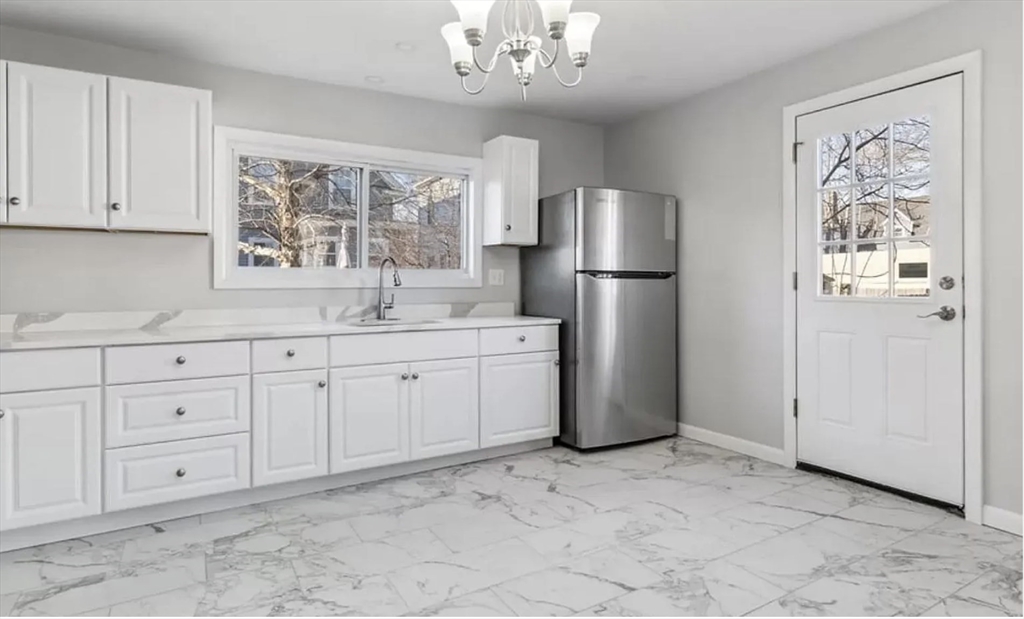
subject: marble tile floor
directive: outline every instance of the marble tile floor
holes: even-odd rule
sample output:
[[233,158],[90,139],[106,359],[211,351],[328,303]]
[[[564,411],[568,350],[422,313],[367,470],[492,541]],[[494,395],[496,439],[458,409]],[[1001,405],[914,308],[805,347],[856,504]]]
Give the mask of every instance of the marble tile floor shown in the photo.
[[0,614],[18,616],[493,615],[497,616],[910,615],[1021,615],[1022,546],[1020,537],[970,524],[945,512],[851,483],[778,466],[681,437],[585,455],[560,447],[292,499],[0,554]]

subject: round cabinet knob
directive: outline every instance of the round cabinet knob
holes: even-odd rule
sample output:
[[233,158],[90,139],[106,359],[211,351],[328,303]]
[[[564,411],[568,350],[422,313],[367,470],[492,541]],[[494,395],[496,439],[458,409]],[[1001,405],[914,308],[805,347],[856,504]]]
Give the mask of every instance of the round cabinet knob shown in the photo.
[[412,379],[416,380],[419,378],[419,374],[414,372],[412,375]]
[[4,410],[0,409],[0,419],[2,419],[5,417],[6,413]]
[[178,365],[184,365],[186,362],[186,358],[183,356],[178,356],[175,361]]
[[520,335],[517,339],[521,342],[525,342],[526,340],[526,336],[524,335]]
[[121,207],[120,203],[115,203],[110,204],[110,209],[113,211],[120,211],[122,207]]
[[185,476],[187,471],[183,468],[179,468],[175,473],[177,477],[181,478]]
[[175,412],[177,416],[184,416],[186,413],[186,408],[184,407],[178,407]]
[[19,205],[20,203],[20,199],[16,197],[13,197],[9,198],[9,204],[15,206]]
[[318,387],[322,388],[326,387],[327,383],[327,382],[323,380],[319,380],[321,381],[318,381]]
[[559,366],[560,364],[560,360],[557,359],[553,361],[555,366]]
[[409,374],[407,373],[403,373],[401,376],[402,380],[408,380],[409,376]]
[[505,226],[505,230],[508,231],[509,231],[513,228],[512,227],[510,224],[506,224]]
[[288,351],[287,349],[286,356],[289,357],[294,357],[296,353],[297,352],[293,349],[289,349]]

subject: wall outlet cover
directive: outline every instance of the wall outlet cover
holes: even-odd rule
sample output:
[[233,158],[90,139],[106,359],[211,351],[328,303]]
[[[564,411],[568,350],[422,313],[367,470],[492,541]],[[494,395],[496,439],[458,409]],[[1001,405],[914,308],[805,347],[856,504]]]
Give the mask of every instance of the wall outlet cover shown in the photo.
[[504,286],[504,269],[488,269],[488,281],[489,285],[496,286]]

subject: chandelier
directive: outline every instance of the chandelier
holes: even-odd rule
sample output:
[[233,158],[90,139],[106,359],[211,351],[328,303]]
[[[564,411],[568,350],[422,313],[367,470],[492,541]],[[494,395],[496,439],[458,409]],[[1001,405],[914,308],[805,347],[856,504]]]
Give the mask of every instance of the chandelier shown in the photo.
[[[500,58],[507,55],[520,88],[522,99],[526,100],[526,88],[531,84],[537,63],[544,69],[551,69],[559,83],[564,87],[571,88],[579,84],[590,54],[593,34],[600,20],[599,14],[587,12],[569,13],[572,0],[535,0],[549,36],[554,42],[554,50],[550,53],[542,48],[542,39],[534,35],[535,21],[534,0],[503,0],[501,25],[504,37],[487,63],[482,65],[478,59],[477,50],[483,42],[489,14],[495,0],[451,0],[458,12],[460,21],[447,24],[440,31],[448,44],[454,69],[460,77],[463,90],[470,95],[477,95],[483,91]],[[555,66],[563,39],[572,63],[578,70],[574,81],[564,81]],[[483,82],[475,89],[468,87],[467,79],[474,67],[483,74]]]

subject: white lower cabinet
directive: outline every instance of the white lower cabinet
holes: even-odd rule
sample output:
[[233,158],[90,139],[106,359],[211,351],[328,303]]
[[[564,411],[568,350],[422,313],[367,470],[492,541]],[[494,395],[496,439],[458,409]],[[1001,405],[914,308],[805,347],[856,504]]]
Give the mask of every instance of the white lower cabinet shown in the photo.
[[266,485],[328,474],[328,398],[326,369],[253,375],[252,440],[252,480],[254,486]]
[[101,412],[99,388],[86,388],[0,395],[0,531],[97,514],[101,512]]
[[403,462],[409,459],[409,365],[404,363],[333,369],[330,374],[330,473],[337,473]]
[[105,511],[114,511],[222,493],[250,487],[250,464],[249,433],[234,434],[106,450],[104,455],[105,481]]
[[479,448],[479,413],[478,358],[472,358],[413,363],[409,366],[411,403],[410,418],[410,447],[412,459],[421,459],[467,451]]
[[489,447],[557,436],[558,432],[559,399],[558,352],[536,353],[480,357],[481,391],[480,447]]

